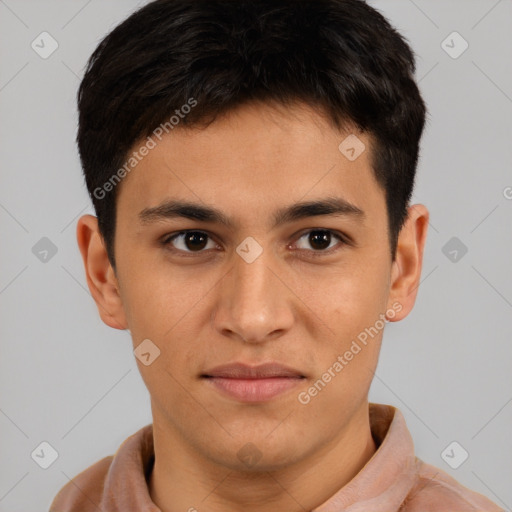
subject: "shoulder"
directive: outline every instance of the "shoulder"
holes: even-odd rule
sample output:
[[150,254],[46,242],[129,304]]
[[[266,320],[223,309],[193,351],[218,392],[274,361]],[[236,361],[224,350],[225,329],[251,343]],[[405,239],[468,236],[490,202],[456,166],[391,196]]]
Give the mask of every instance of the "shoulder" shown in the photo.
[[80,473],[64,485],[55,497],[50,507],[50,512],[96,512],[102,499],[105,480],[114,457],[112,455],[104,458],[95,463]]
[[457,512],[503,512],[504,510],[484,496],[465,487],[443,470],[425,463],[417,458],[418,470],[418,478],[403,504],[400,510],[406,512],[444,511]]

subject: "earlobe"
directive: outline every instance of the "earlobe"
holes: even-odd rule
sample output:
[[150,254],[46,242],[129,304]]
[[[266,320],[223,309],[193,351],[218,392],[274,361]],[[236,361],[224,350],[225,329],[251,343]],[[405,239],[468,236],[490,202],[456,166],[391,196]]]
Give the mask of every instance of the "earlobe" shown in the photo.
[[409,207],[407,219],[399,235],[395,260],[392,265],[391,275],[390,290],[388,301],[388,308],[393,308],[393,304],[400,304],[401,308],[394,317],[388,320],[393,321],[399,321],[406,317],[414,306],[421,277],[423,255],[428,227],[429,213],[425,205],[417,204]]
[[108,258],[107,252],[98,225],[97,218],[91,215],[84,215],[79,219],[76,232],[78,245],[82,256],[88,287],[97,306],[101,318],[104,323],[113,328],[123,330],[128,328],[119,290],[117,278]]

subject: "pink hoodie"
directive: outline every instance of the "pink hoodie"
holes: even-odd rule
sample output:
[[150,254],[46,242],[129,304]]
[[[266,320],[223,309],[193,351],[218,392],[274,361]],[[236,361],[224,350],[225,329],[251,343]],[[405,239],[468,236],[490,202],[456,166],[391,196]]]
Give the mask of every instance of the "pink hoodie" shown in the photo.
[[[372,403],[370,407],[370,422],[372,434],[378,448],[374,455],[353,479],[312,512],[502,512],[505,511],[483,496],[464,487],[443,471],[423,462],[415,456],[413,442],[401,412],[392,406]],[[85,470],[64,486],[56,496],[50,508],[50,512],[162,512],[151,500],[147,485],[154,461],[154,452],[151,423],[125,440],[114,455],[106,457]]]

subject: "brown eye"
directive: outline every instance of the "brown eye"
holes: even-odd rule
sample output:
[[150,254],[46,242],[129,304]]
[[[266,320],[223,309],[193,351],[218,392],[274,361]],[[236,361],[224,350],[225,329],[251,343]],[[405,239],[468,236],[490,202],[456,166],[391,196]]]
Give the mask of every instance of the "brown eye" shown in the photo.
[[[311,250],[314,252],[332,252],[327,250],[337,245],[336,244],[332,245],[333,242],[344,242],[341,237],[330,230],[318,229],[314,229],[305,233],[299,238],[298,245],[298,249]],[[303,239],[305,242],[300,243]]]
[[164,242],[165,245],[172,245],[175,250],[186,252],[203,252],[203,249],[207,248],[208,242],[212,243],[210,248],[215,248],[215,243],[209,239],[209,237],[206,233],[199,231],[188,231],[186,232],[181,232],[172,236],[167,238]]

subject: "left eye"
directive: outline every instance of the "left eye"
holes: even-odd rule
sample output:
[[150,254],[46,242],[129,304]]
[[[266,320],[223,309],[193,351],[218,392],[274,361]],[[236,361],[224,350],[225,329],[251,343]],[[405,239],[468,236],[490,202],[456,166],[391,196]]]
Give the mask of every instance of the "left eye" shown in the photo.
[[[303,239],[305,239],[307,244],[313,247],[314,252],[326,252],[326,249],[330,249],[332,247],[331,243],[336,239],[339,241],[343,242],[343,239],[338,235],[329,230],[314,229],[316,230],[311,230],[304,234],[299,238],[299,242]],[[308,249],[308,247],[299,247],[299,249]]]

